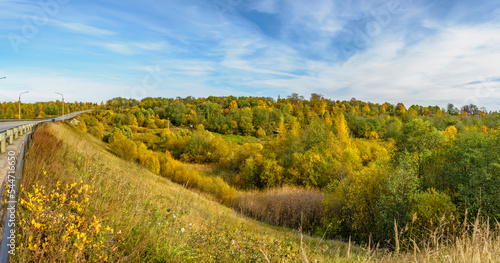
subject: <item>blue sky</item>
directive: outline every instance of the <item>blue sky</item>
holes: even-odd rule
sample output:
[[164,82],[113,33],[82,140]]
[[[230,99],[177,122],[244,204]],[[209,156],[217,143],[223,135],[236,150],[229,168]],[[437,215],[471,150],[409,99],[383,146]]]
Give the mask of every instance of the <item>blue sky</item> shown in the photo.
[[472,103],[490,110],[500,110],[500,2],[496,0],[485,1],[367,0],[182,0],[146,0],[142,1],[120,0],[1,0],[0,5],[0,77],[7,76],[0,81],[0,100],[16,100],[20,92],[28,90],[22,100],[28,102],[55,100],[59,98],[54,92],[64,93],[66,101],[91,101],[98,102],[119,96],[128,98],[194,96],[284,96],[297,93],[307,98],[314,92],[333,99],[348,100],[352,98],[378,103],[382,102],[445,106],[449,102],[459,106]]

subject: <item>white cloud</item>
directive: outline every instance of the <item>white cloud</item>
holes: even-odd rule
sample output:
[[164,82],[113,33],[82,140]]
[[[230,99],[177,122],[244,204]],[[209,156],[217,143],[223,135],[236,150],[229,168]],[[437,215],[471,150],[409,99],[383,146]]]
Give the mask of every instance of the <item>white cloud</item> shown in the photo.
[[106,30],[91,26],[80,23],[71,23],[57,22],[56,25],[74,31],[78,33],[90,35],[113,35],[117,33],[107,30]]
[[[242,39],[224,42],[223,48],[228,51],[220,65],[229,73],[235,75],[242,72],[247,72],[240,78],[225,77],[235,85],[243,79],[249,81],[244,84],[249,87],[285,90],[290,93],[295,92],[307,96],[311,93],[318,92],[335,99],[349,99],[353,97],[364,100],[382,103],[386,101],[394,103],[401,102],[408,104],[433,105],[437,104],[444,107],[447,101],[459,106],[469,103],[485,106],[490,110],[499,110],[499,105],[492,99],[500,99],[500,83],[493,80],[500,78],[498,70],[500,66],[500,28],[495,24],[439,26],[439,23],[428,21],[425,26],[432,26],[436,33],[416,43],[406,43],[404,32],[388,32],[382,37],[375,37],[372,47],[360,52],[344,63],[336,63],[305,58],[301,57],[284,43],[277,43],[265,38]],[[298,70],[305,73],[300,75],[290,73]],[[479,81],[483,83],[466,84]]]
[[[208,77],[217,70],[215,62],[206,61],[195,59],[188,60],[188,59],[181,60],[177,59],[172,59],[164,61],[158,66],[157,71],[158,72],[170,77],[174,75],[179,75],[195,77]],[[148,66],[148,72],[152,72],[150,68]]]
[[[68,75],[55,74],[48,80],[37,67],[29,70],[26,78],[16,73],[22,85],[9,84],[11,89],[30,87],[41,89],[59,87],[85,88],[79,83],[94,87],[112,97],[135,93],[134,89],[127,86],[140,85],[141,80],[122,80],[119,76],[147,74],[148,70],[140,65],[159,65],[158,73],[164,80],[158,89],[147,93],[167,97],[193,95],[225,95],[229,92],[242,94],[267,90],[271,93],[298,93],[308,97],[309,93],[318,92],[335,99],[349,99],[353,97],[374,102],[403,102],[407,104],[434,104],[448,101],[458,105],[471,98],[477,99],[479,106],[497,109],[500,92],[498,85],[500,62],[500,27],[492,22],[485,24],[486,19],[465,25],[469,19],[464,8],[453,10],[445,9],[459,4],[404,0],[398,1],[404,11],[392,14],[387,25],[373,37],[367,47],[355,47],[356,54],[347,61],[339,62],[334,45],[351,41],[349,30],[366,29],[366,23],[376,21],[374,14],[381,14],[388,10],[388,3],[383,1],[356,0],[350,1],[318,0],[257,0],[253,2],[227,1],[235,4],[222,15],[212,0],[203,4],[180,1],[165,2],[153,0],[139,3],[125,1],[120,9],[92,4],[69,4],[57,18],[65,22],[50,22],[54,25],[44,28],[38,39],[31,42],[32,51],[54,58],[50,66]],[[28,1],[6,0],[0,4],[0,13],[8,18],[0,28],[20,31],[23,15],[32,13],[33,4]],[[271,21],[277,21],[276,27],[269,27],[261,20],[253,20],[244,15],[245,8],[267,14]],[[90,36],[92,40],[80,41],[76,46],[68,45],[65,40],[68,30]],[[34,53],[30,62],[12,56],[8,62],[40,65],[44,59]],[[81,69],[87,75],[103,76],[92,81],[70,76]],[[492,88],[476,92],[483,77]],[[57,60],[62,49],[75,56]],[[433,8],[449,16],[436,17]],[[98,15],[88,11],[102,6]],[[89,65],[105,63],[110,67],[94,67]],[[5,3],[16,5],[16,10],[9,10]],[[82,56],[81,50],[97,56]],[[129,58],[121,55],[142,55]],[[71,68],[72,72],[64,72],[64,68]],[[69,46],[81,52],[68,50]],[[60,34],[62,38],[51,38]],[[0,85],[10,83],[3,80]],[[90,98],[95,95],[82,94]]]
[[115,53],[126,55],[133,55],[142,53],[147,52],[156,51],[160,51],[164,50],[169,46],[164,42],[114,42],[112,43],[96,43],[95,45],[103,47],[106,49]]
[[129,45],[117,43],[103,43],[102,46],[112,52],[120,54],[129,55],[137,54],[138,53],[136,49],[133,48]]
[[[351,96],[361,99],[376,102],[384,102],[390,98],[394,102],[403,102],[409,104],[436,104],[445,101],[463,105],[472,98],[481,106],[485,106],[490,109],[498,110],[498,106],[483,98],[476,96],[478,84],[470,85],[468,83],[491,77],[496,78],[500,77],[497,69],[500,68],[500,28],[492,24],[476,26],[458,26],[442,29],[438,34],[412,46],[406,46],[402,37],[394,36],[390,38],[378,39],[373,47],[352,57],[349,61],[342,64],[309,61],[308,65],[309,73],[307,77],[300,77],[290,80],[278,79],[255,82],[273,87],[285,87],[305,95],[321,90],[325,95],[337,98],[340,91],[349,88]],[[489,81],[490,88],[482,90],[481,94],[488,93],[489,97],[500,99],[500,90],[497,82]]]

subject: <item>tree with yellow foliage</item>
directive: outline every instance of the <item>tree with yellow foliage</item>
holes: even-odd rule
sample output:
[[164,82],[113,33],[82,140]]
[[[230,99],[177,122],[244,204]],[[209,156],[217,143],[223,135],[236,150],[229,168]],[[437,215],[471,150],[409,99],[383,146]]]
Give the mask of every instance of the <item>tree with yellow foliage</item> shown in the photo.
[[236,101],[234,100],[232,100],[229,105],[229,110],[233,110],[238,108],[238,105]]
[[364,113],[366,114],[370,112],[371,110],[368,103],[365,103],[363,109]]
[[402,103],[398,103],[396,108],[399,113],[405,113],[407,111],[405,105]]
[[446,140],[453,139],[455,138],[458,132],[455,126],[450,126],[448,127],[441,133],[445,136]]
[[79,128],[83,131],[87,131],[87,128],[84,120],[82,119],[81,119],[77,126]]
[[260,126],[256,133],[256,137],[259,138],[265,137],[266,135],[266,133]]
[[338,136],[342,148],[350,147],[351,146],[351,142],[350,133],[347,123],[344,116],[342,112],[337,111],[335,117],[334,122],[334,126],[337,133],[337,138]]
[[109,139],[110,143],[110,150],[115,154],[118,156],[130,161],[135,159],[137,155],[137,145],[132,141],[125,137],[120,130],[116,130],[111,138]]
[[137,157],[140,164],[145,167],[152,172],[156,174],[160,174],[160,163],[157,155],[152,151],[147,149],[147,148],[143,143],[139,143],[138,147],[137,148]]

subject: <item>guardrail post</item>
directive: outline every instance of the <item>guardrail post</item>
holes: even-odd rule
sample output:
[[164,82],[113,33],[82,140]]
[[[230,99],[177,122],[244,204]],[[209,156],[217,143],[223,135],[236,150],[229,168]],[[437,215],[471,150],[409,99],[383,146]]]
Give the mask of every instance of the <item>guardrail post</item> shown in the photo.
[[17,139],[18,137],[18,128],[13,128],[14,139]]
[[13,130],[11,129],[9,130],[7,130],[8,144],[13,144],[14,139],[13,136]]
[[5,153],[6,151],[6,138],[5,133],[1,133],[3,134],[0,134],[0,145],[1,143],[0,149],[0,153]]

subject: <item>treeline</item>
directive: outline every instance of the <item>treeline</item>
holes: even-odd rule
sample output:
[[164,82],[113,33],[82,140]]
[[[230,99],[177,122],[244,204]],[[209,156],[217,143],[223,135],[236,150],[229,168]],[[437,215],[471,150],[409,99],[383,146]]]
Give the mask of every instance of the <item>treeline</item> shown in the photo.
[[[313,93],[310,100],[303,100],[295,94],[285,99],[220,97],[175,99],[149,98],[140,101],[120,99],[109,100],[104,107],[82,117],[81,128],[110,143],[111,150],[120,157],[136,161],[156,173],[212,194],[223,202],[257,218],[283,225],[297,227],[302,222],[302,228],[319,234],[326,232],[331,237],[353,238],[362,241],[389,241],[393,239],[395,223],[415,236],[425,230],[434,230],[438,223],[452,225],[462,220],[466,213],[500,219],[500,206],[497,201],[500,197],[500,117],[498,113],[455,111],[446,112],[436,107],[411,106],[408,110],[403,105],[373,104],[354,100],[341,102],[329,100]],[[213,164],[222,171],[219,177],[208,178],[194,171],[184,169],[181,162]],[[228,140],[230,133],[256,137],[250,143],[236,143]],[[284,206],[256,205],[255,201],[277,199],[264,197],[278,195]],[[303,187],[288,198],[285,193],[273,189],[284,187]],[[282,215],[299,210],[307,217],[297,215],[288,223]],[[242,190],[266,190],[261,194],[239,194],[234,188]],[[285,200],[297,200],[298,210],[286,204]],[[322,192],[321,209],[318,213],[317,190]],[[299,195],[306,199],[314,197],[311,204],[301,199]],[[314,213],[307,213],[308,207],[314,207]],[[267,213],[258,212],[266,207]]]
[[410,121],[415,118],[423,118],[432,122],[433,126],[441,130],[453,125],[460,130],[467,126],[496,128],[500,120],[500,114],[496,112],[490,113],[479,109],[474,105],[465,105],[460,110],[449,103],[447,109],[441,109],[437,106],[425,106],[413,105],[407,109],[401,102],[394,105],[386,102],[382,104],[359,101],[354,98],[349,101],[329,100],[318,94],[312,94],[310,99],[306,100],[296,94],[292,94],[286,98],[276,100],[272,98],[250,97],[212,97],[196,99],[192,97],[172,99],[162,98],[146,98],[140,101],[132,99],[115,98],[106,102],[107,109],[119,114],[114,120],[115,125],[133,125],[137,122],[141,127],[156,128],[155,123],[150,121],[150,117],[169,121],[175,126],[195,127],[202,123],[207,130],[224,134],[250,135],[260,137],[272,134],[278,130],[280,122],[292,127],[296,122],[302,125],[310,124],[318,118],[327,123],[332,121],[333,114],[337,111],[341,111],[346,118],[350,131],[355,138],[396,138],[402,124]]
[[[21,119],[28,119],[43,118],[55,116],[62,115],[63,107],[62,101],[49,102],[25,103],[21,103]],[[0,104],[0,119],[19,119],[19,102],[4,102]],[[75,102],[71,103],[65,102],[64,105],[64,110],[65,114],[67,113],[84,110],[92,109],[97,104],[86,102]]]

